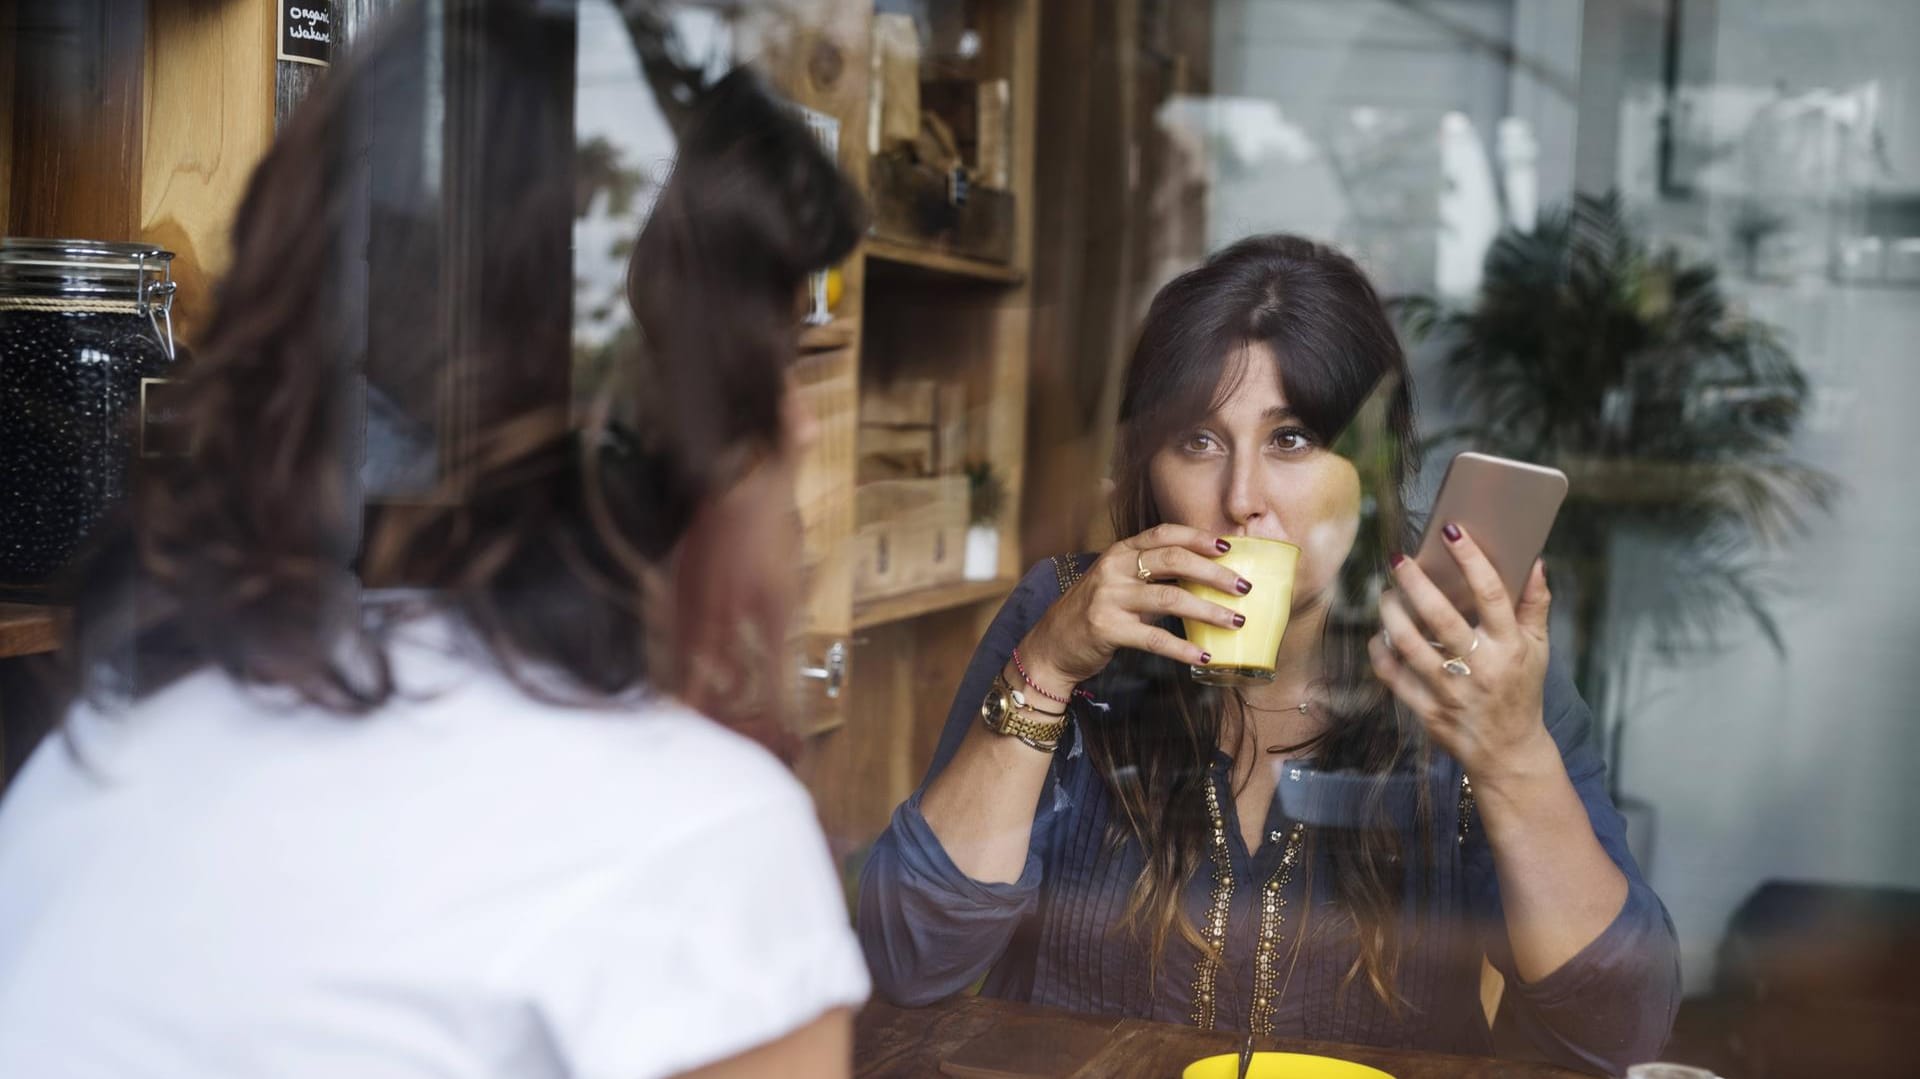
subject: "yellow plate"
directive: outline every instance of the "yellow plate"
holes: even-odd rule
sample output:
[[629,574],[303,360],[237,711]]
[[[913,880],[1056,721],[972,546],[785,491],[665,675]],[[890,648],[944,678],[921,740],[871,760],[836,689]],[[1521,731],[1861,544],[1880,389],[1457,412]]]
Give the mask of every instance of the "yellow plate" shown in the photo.
[[[1361,1064],[1316,1055],[1281,1052],[1255,1052],[1252,1057],[1247,1079],[1395,1079],[1390,1074]],[[1183,1072],[1183,1079],[1236,1079],[1238,1054],[1225,1054],[1199,1060],[1189,1065]]]

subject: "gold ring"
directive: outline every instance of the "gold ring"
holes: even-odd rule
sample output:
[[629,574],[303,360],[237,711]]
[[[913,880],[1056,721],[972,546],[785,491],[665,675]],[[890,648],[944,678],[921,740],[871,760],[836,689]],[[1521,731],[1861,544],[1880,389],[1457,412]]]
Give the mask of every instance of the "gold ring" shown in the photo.
[[1472,645],[1464,653],[1446,659],[1442,664],[1442,669],[1451,674],[1458,676],[1470,676],[1473,671],[1465,660],[1475,652],[1480,645],[1482,639],[1476,631]]
[[1152,581],[1152,575],[1144,563],[1144,552],[1138,552],[1136,556],[1137,575],[1143,581]]

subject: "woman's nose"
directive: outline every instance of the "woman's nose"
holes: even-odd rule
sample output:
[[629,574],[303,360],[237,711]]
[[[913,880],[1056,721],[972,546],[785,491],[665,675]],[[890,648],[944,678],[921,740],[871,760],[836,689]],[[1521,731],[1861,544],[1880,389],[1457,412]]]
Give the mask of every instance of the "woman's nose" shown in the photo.
[[1226,515],[1239,532],[1250,535],[1257,535],[1256,526],[1269,524],[1272,514],[1259,481],[1256,463],[1236,455],[1229,470],[1223,508]]

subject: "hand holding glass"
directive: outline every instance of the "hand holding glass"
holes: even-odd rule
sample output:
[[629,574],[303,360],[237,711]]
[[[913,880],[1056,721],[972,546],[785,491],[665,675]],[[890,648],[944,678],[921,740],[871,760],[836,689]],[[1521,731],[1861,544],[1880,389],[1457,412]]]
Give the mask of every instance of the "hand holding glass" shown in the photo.
[[1246,595],[1224,593],[1206,585],[1184,580],[1179,586],[1201,599],[1224,606],[1244,616],[1245,624],[1236,630],[1184,618],[1186,638],[1211,655],[1209,664],[1190,667],[1195,680],[1203,684],[1221,686],[1249,686],[1272,682],[1278,649],[1287,626],[1300,548],[1289,542],[1244,536],[1227,537],[1232,549],[1214,559],[1254,585]]

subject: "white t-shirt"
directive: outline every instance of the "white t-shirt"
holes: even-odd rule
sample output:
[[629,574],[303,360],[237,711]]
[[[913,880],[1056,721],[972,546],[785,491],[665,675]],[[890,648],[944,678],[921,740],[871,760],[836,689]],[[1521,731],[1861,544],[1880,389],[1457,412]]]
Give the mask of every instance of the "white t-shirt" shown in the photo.
[[362,720],[268,701],[204,670],[112,718],[81,709],[70,719],[79,759],[55,735],[39,748],[0,803],[0,1077],[279,1077],[568,1076],[643,1079],[712,1063],[794,1031],[832,1008],[863,1002],[869,980],[809,797],[788,771],[757,745],[680,706],[657,698],[616,712],[569,709],[536,703],[487,666],[458,657],[445,621],[414,623],[391,650],[405,697]]

